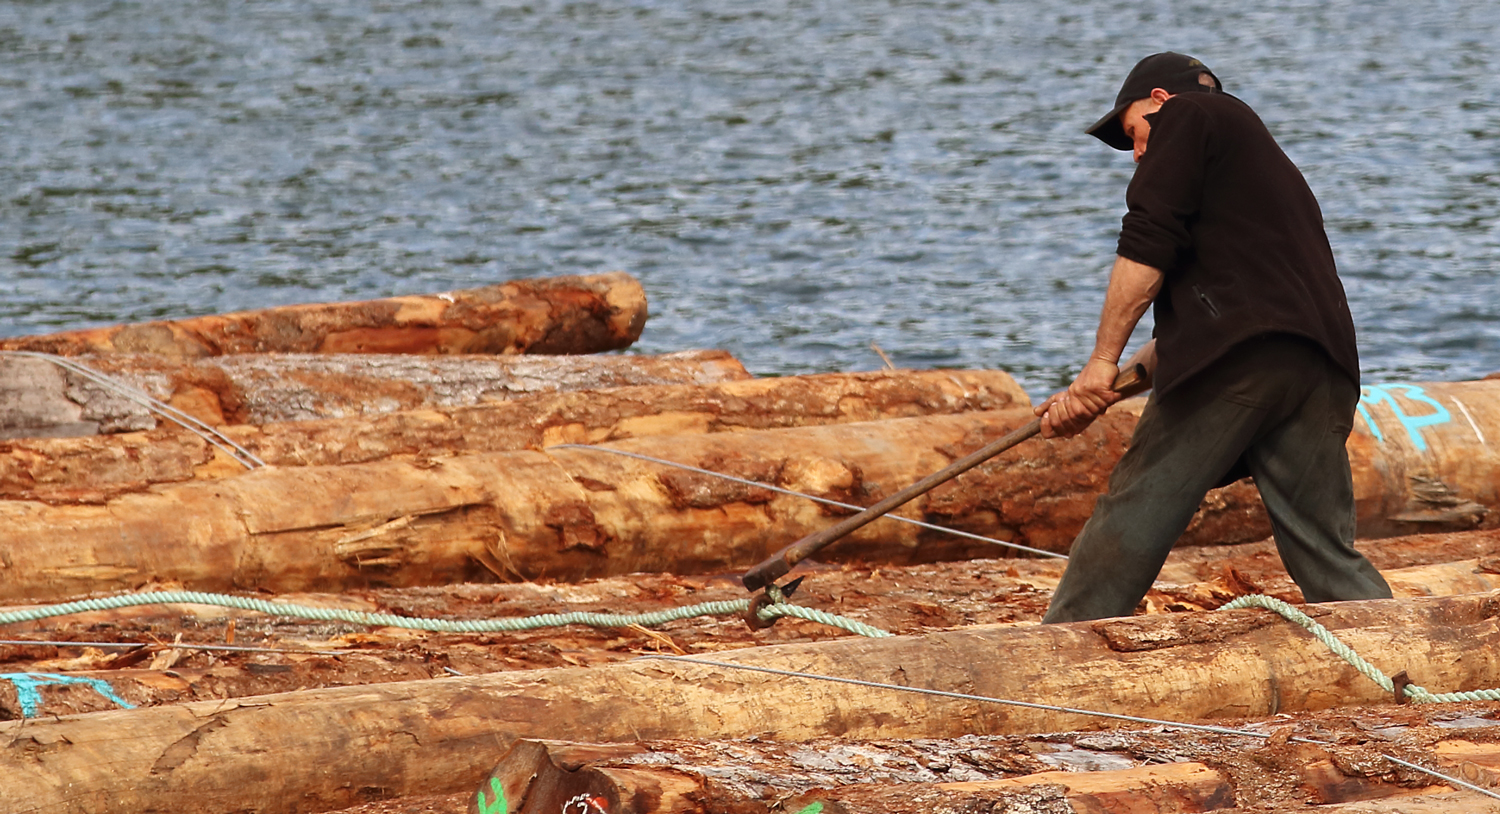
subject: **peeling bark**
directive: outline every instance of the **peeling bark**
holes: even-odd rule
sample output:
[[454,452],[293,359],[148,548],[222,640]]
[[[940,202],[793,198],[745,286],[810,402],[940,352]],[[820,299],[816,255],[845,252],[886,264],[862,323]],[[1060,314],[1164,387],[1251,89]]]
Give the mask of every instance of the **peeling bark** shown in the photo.
[[626,348],[638,338],[647,318],[646,296],[638,281],[621,271],[604,274],[518,280],[476,289],[355,302],[285,306],[245,312],[125,325],[0,340],[0,350],[26,350],[73,356],[88,353],[149,353],[181,359],[252,353],[579,354]]
[[[641,385],[702,384],[750,379],[742,364],[724,351],[689,351],[657,356],[446,356],[269,354],[182,361],[136,353],[75,360],[211,425],[250,424],[331,418],[361,418],[414,409],[448,409],[541,394]],[[65,372],[42,358],[0,357],[0,437],[50,437],[125,432],[176,426],[139,403],[72,371]]]
[[[711,383],[651,385],[539,394],[469,406],[424,409],[349,418],[225,427],[224,433],[273,466],[341,465],[395,459],[429,459],[465,453],[533,449],[560,442],[599,443],[635,437],[804,426],[1004,408],[1028,403],[1025,395],[1009,376],[999,371],[885,371],[877,372],[734,380]],[[241,474],[244,468],[194,434],[170,426],[150,433],[126,433],[88,438],[0,441],[0,497],[54,502],[99,502],[120,492],[144,490],[148,485]],[[639,373],[653,372],[652,357],[632,357],[642,361]],[[718,367],[705,367],[701,378],[712,378]]]

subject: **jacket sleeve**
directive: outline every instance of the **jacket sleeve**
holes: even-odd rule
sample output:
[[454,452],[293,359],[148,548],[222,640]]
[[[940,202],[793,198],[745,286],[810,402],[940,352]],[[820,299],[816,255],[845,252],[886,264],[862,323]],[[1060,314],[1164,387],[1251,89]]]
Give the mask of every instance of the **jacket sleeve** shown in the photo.
[[1208,160],[1211,125],[1209,113],[1188,98],[1177,96],[1167,101],[1154,117],[1148,146],[1127,189],[1126,199],[1128,211],[1123,220],[1117,251],[1120,256],[1154,267],[1170,275],[1182,257],[1192,246],[1191,229],[1199,212]]

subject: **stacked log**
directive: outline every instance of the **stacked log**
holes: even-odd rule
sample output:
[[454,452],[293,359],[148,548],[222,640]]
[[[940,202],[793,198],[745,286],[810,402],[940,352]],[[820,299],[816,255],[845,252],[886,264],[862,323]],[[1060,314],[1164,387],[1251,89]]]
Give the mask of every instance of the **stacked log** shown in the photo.
[[[156,578],[199,589],[340,590],[349,587],[433,584],[506,575],[573,579],[644,570],[702,573],[746,565],[844,513],[799,497],[605,452],[592,447],[458,455],[447,458],[337,466],[259,469],[231,479],[173,484],[88,507],[0,500],[0,549],[8,553],[0,578],[0,598],[41,598],[131,587]],[[1030,420],[1029,409],[775,430],[636,438],[609,445],[610,449],[684,463],[846,503],[865,503],[941,467],[993,435]],[[1107,474],[1093,464],[1100,446],[1125,444],[1118,421],[1105,420],[1079,439],[1033,446],[902,511],[982,532],[1012,530],[1064,549],[1068,541],[1054,533],[1080,524]],[[995,555],[995,545],[881,520],[840,543],[847,555],[899,562]],[[948,515],[956,491],[978,510]]]
[[[467,406],[427,408],[343,419],[268,423],[223,427],[224,434],[272,466],[344,465],[394,459],[436,458],[467,453],[533,449],[556,443],[598,443],[636,437],[790,427],[994,409],[1027,404],[1027,397],[1009,376],[997,371],[915,371],[832,374],[750,380],[732,375],[744,370],[730,357],[704,353],[630,358],[619,378],[669,378],[680,371],[682,379],[724,382],[566,390],[572,383],[560,375],[545,382],[564,391]],[[99,503],[113,495],[158,484],[243,473],[244,468],[197,435],[173,426],[153,431],[78,438],[0,441],[0,498]],[[510,357],[485,363],[508,367],[538,359],[571,360],[584,357]]]
[[[832,736],[849,739],[932,738],[1095,729],[1109,723],[1094,716],[768,674],[737,667],[781,669],[920,688],[956,689],[982,696],[1181,721],[1252,717],[1341,706],[1394,704],[1389,695],[1300,629],[1265,611],[1237,611],[1019,628],[973,628],[920,636],[781,646],[718,654],[713,665],[648,659],[587,669],[569,668],[320,690],[0,724],[8,749],[0,754],[0,810],[215,811],[294,811],[349,805],[365,796],[474,790],[505,749],[524,737],[607,742],[681,738],[799,741]],[[1500,686],[1500,597],[1486,595],[1448,599],[1337,603],[1313,609],[1321,622],[1387,674],[1405,670],[1433,692]]]
[[[403,410],[459,407],[540,394],[624,386],[707,383],[750,379],[742,364],[725,351],[689,351],[657,356],[428,356],[324,354],[237,355],[185,361],[147,354],[88,356],[70,360],[210,425],[245,424],[374,416]],[[0,355],[0,437],[68,437],[151,429],[167,422],[145,405],[79,371],[58,366],[43,357]]]
[[[255,471],[229,481],[181,484],[112,499],[101,506],[50,506],[14,501],[0,502],[0,548],[9,553],[0,596],[37,598],[132,586],[151,579],[173,579],[201,589],[338,590],[345,586],[426,584],[499,575],[572,579],[645,570],[703,573],[743,568],[848,512],[802,498],[609,452],[640,453],[852,505],[867,505],[1032,419],[1027,408],[816,427],[632,439],[597,448],[472,454],[440,459]],[[906,506],[900,515],[1052,551],[1067,551],[1128,440],[1136,419],[1130,408],[1111,412],[1075,439],[1025,444]],[[1411,507],[1425,499],[1420,483],[1455,484],[1448,491],[1483,508],[1496,502],[1497,459],[1461,436],[1489,429],[1500,438],[1500,409],[1467,406],[1473,424],[1426,427],[1430,441],[1420,450],[1360,430],[1350,440],[1363,535],[1453,522],[1451,513],[1428,524]],[[885,520],[871,524],[828,550],[828,557],[903,564],[995,555],[993,544]],[[1182,542],[1221,543],[1262,539],[1270,531],[1258,498],[1235,499],[1242,484],[1209,496]],[[1426,385],[1437,396],[1478,402],[1493,384]],[[1480,524],[1489,515],[1476,509],[1465,515]]]
[[595,353],[629,347],[639,336],[648,315],[642,285],[627,273],[615,273],[520,280],[474,289],[355,302],[287,306],[170,321],[158,321],[0,340],[0,350],[34,351],[69,356],[84,354],[147,353],[182,359],[234,354],[275,353],[566,354]]

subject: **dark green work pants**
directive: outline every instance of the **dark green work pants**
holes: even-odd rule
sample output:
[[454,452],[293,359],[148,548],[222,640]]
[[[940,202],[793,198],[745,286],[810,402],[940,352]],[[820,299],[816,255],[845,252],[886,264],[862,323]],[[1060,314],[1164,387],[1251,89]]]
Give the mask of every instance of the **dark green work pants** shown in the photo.
[[1358,400],[1358,386],[1331,363],[1323,349],[1308,340],[1285,334],[1271,334],[1244,341],[1211,366],[1161,396],[1151,395],[1127,451],[1110,476],[1108,493],[1097,501],[1094,512],[1073,545],[1067,568],[1043,621],[1050,623],[1132,615],[1207,492],[1242,464],[1253,477],[1268,511],[1281,560],[1309,602],[1391,597],[1390,588],[1372,565],[1352,547],[1355,516],[1351,474],[1345,446]]

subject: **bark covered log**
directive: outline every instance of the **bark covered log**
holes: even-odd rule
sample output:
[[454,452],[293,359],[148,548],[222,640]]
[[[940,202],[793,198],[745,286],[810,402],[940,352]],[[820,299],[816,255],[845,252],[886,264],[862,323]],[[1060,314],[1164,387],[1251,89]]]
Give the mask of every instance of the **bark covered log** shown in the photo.
[[[728,381],[705,384],[668,384],[540,394],[476,405],[330,420],[289,422],[225,427],[225,434],[273,466],[339,465],[396,459],[537,448],[558,442],[597,443],[644,436],[804,426],[1001,408],[1027,404],[1026,396],[1008,375],[998,371],[894,371],[733,380],[735,369],[704,357],[700,378],[712,379],[721,372]],[[149,485],[242,473],[244,468],[193,434],[171,426],[147,433],[124,433],[84,438],[0,441],[0,497],[55,502],[97,502],[124,491],[139,491]],[[668,376],[664,364],[673,357],[645,357],[631,375]],[[681,357],[684,379],[698,366],[698,357]]]
[[[475,788],[505,748],[519,738],[559,738],[606,742],[692,737],[709,739],[920,738],[1093,729],[1107,725],[1095,717],[764,674],[701,664],[643,660],[587,669],[560,669],[331,689],[0,724],[0,810],[127,812],[173,810],[282,812],[348,805],[366,794],[432,793]],[[1187,721],[1251,717],[1336,706],[1392,704],[1389,695],[1297,628],[1263,611],[1240,611],[1018,628],[976,628],[912,637],[773,647],[717,654],[718,661],[1020,700]],[[1388,674],[1403,669],[1434,692],[1500,686],[1500,598],[1486,597],[1338,603],[1313,609],[1322,623]]]
[[[601,355],[587,356],[490,356],[432,357],[396,355],[304,354],[239,355],[184,362],[143,353],[81,358],[89,367],[210,425],[245,424],[372,416],[403,410],[460,407],[540,394],[637,385],[696,384],[750,379],[750,374],[727,352],[709,349],[654,356]],[[142,430],[171,424],[143,405],[74,371],[65,371],[43,358],[0,356],[0,437],[59,437]]]
[[481,288],[353,302],[283,306],[251,311],[1,339],[0,350],[25,350],[72,356],[88,353],[150,353],[186,359],[229,354],[268,353],[578,354],[623,349],[638,339],[648,314],[644,290],[636,279],[621,271],[603,274],[517,280]]

